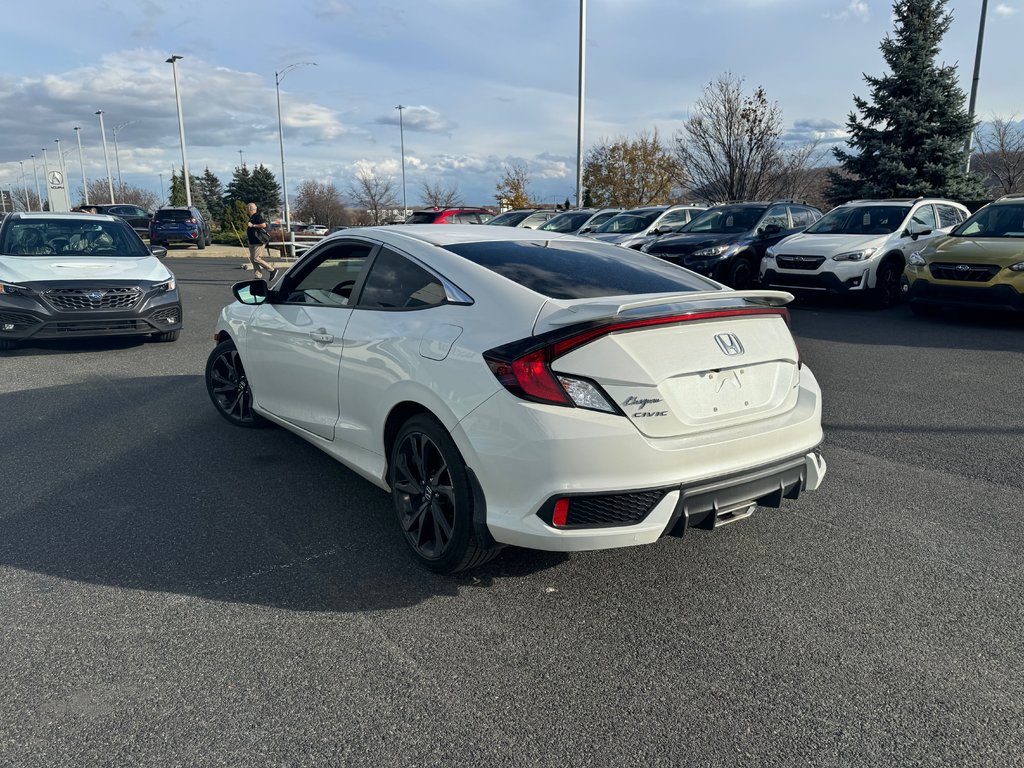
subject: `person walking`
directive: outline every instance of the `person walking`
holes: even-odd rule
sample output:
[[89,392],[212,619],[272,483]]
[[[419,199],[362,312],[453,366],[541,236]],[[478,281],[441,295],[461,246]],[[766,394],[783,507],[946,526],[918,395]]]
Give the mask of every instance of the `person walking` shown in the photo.
[[254,271],[254,276],[258,279],[262,279],[263,275],[261,268],[268,270],[270,281],[276,277],[277,269],[271,266],[266,260],[267,251],[266,246],[257,236],[258,230],[266,230],[267,226],[255,203],[250,202],[247,206],[247,210],[250,216],[247,231],[247,235],[249,259]]

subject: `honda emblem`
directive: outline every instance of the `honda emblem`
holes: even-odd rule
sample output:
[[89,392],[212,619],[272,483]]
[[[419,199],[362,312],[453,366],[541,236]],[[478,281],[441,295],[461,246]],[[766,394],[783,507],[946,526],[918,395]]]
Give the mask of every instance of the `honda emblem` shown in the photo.
[[715,339],[718,345],[724,354],[728,356],[735,356],[743,354],[745,350],[740,340],[736,334],[730,333],[715,334]]

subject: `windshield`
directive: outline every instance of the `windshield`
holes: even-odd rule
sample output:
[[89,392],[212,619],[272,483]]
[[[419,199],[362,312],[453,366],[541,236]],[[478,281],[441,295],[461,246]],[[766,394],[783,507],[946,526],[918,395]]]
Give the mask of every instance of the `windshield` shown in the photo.
[[858,205],[856,206],[841,206],[832,210],[804,232],[811,234],[872,235],[890,234],[899,230],[910,210],[910,206],[896,205]]
[[489,225],[506,226],[515,226],[534,213],[531,209],[526,211],[510,211],[499,215],[484,223]]
[[648,228],[665,209],[653,209],[643,211],[639,210],[626,212],[616,215],[595,231],[601,233],[622,234],[642,232]]
[[136,233],[122,221],[102,221],[91,220],[75,221],[69,218],[49,220],[12,220],[4,227],[0,253],[15,256],[31,256],[61,254],[72,256],[90,255],[109,257],[143,257],[151,254]]
[[724,206],[704,211],[689,223],[677,230],[681,233],[696,232],[722,234],[743,233],[752,229],[766,210],[768,206]]
[[562,233],[576,232],[593,215],[589,212],[566,212],[557,215],[541,226],[538,230]]
[[1017,204],[1003,204],[986,206],[974,214],[950,234],[957,237],[989,237],[993,238],[1002,237],[1024,237],[1024,202]]
[[442,213],[439,211],[419,211],[417,212],[413,212],[405,221],[406,224],[433,224]]

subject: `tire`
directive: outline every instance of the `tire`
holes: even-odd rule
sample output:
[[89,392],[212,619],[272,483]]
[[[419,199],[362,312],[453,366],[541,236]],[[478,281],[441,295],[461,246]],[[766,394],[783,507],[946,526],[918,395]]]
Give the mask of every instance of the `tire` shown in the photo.
[[751,288],[756,283],[757,277],[757,272],[755,266],[749,258],[740,256],[734,259],[727,272],[725,283],[729,286],[737,290],[745,290]]
[[399,431],[390,453],[389,476],[393,503],[399,525],[414,558],[425,569],[438,573],[449,574],[479,566],[492,559],[501,548],[484,546],[477,539],[473,523],[474,494],[465,463],[447,430],[433,416],[419,415],[408,420]]
[[206,242],[204,236],[200,236],[196,241],[196,245],[198,250],[202,250],[206,248]]
[[248,428],[263,428],[272,424],[252,410],[252,392],[235,345],[232,340],[225,340],[217,345],[208,357],[205,376],[208,393],[218,412],[233,425]]
[[164,343],[167,342],[174,342],[180,337],[181,329],[171,331],[155,333],[151,335],[151,339],[156,342]]
[[14,349],[17,345],[17,341],[9,339],[0,339],[0,351],[5,351]]
[[869,298],[871,305],[880,309],[890,308],[898,304],[902,297],[902,288],[900,282],[903,272],[898,261],[894,258],[887,258],[879,265],[875,279],[875,286],[871,291]]

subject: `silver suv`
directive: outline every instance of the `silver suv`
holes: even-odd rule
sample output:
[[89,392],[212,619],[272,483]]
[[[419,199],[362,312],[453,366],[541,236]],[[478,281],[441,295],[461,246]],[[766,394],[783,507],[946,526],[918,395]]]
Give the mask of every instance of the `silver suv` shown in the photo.
[[804,231],[786,238],[767,250],[760,269],[761,284],[766,287],[839,294],[856,292],[878,307],[894,305],[901,297],[901,278],[910,255],[928,239],[946,234],[970,215],[968,209],[954,201],[944,199],[918,198],[912,199],[855,200],[835,208]]
[[614,216],[588,235],[596,239],[639,250],[654,237],[677,230],[706,209],[700,206],[690,205],[676,205],[672,206],[649,206],[628,210]]

